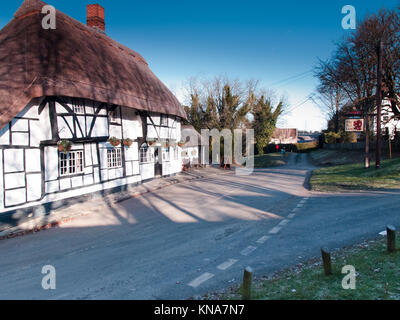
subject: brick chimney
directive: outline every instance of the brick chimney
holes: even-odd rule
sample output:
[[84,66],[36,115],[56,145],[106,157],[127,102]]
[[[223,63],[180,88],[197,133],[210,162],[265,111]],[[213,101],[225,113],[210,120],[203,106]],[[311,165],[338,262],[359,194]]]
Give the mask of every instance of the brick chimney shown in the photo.
[[87,5],[87,25],[91,27],[97,28],[105,32],[105,9],[101,6],[98,4],[90,4],[92,5]]

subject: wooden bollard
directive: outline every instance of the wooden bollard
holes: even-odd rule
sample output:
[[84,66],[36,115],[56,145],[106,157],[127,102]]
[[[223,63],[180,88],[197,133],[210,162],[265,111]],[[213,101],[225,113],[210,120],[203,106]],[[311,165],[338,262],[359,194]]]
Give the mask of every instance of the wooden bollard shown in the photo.
[[396,249],[396,230],[394,226],[390,225],[389,224],[386,228],[387,238],[387,251],[390,253],[394,252]]
[[326,276],[332,275],[332,274],[331,255],[327,249],[325,248],[321,248],[321,252],[323,264],[324,272]]
[[250,300],[251,298],[251,289],[252,285],[253,271],[251,267],[246,267],[244,271],[242,289],[242,300]]

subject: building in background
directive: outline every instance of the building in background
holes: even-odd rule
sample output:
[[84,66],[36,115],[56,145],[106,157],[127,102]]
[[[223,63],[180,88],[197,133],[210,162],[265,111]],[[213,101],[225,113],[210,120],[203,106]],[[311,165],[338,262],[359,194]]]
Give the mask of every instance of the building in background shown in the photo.
[[298,130],[294,128],[276,128],[271,138],[270,143],[281,144],[294,144],[298,142]]
[[[390,100],[385,99],[382,101],[381,122],[382,135],[388,135],[394,137],[396,133],[400,131],[400,111],[397,105],[393,107],[396,109],[394,111]],[[376,117],[372,117],[371,120],[372,132],[376,134]]]
[[206,141],[202,138],[200,133],[191,125],[182,125],[182,130],[181,135],[183,144],[182,149],[182,157],[183,165],[190,167],[199,165],[203,166],[207,164],[209,155],[207,151],[208,141]]

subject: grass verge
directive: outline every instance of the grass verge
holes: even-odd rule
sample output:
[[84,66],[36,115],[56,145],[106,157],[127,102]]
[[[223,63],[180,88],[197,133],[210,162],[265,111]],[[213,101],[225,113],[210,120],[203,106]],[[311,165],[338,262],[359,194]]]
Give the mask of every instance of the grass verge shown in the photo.
[[300,153],[309,153],[317,150],[318,148],[318,142],[316,141],[311,141],[313,142],[299,143],[295,144],[297,152]]
[[[254,280],[253,285],[252,298],[264,300],[396,300],[400,299],[400,279],[398,275],[400,262],[400,250],[390,254],[386,252],[386,238],[382,237],[381,239],[370,240],[358,245],[341,249],[332,253],[333,274],[329,276],[324,276],[320,258],[316,258],[290,269],[284,270],[268,278],[258,278]],[[343,289],[342,280],[347,275],[340,272],[345,265],[351,265],[355,267],[356,273],[356,289]],[[241,299],[240,287],[235,287],[218,296],[210,296],[204,298],[219,299]],[[400,248],[400,241],[397,241],[397,248]]]
[[381,167],[379,170],[375,169],[375,164],[371,163],[370,169],[365,169],[363,163],[351,164],[327,167],[318,169],[313,171],[310,180],[311,189],[317,191],[333,191],[356,190],[390,189],[395,189],[400,188],[400,159],[394,159],[390,160],[385,160],[381,162]]
[[284,156],[280,153],[268,153],[270,154],[258,155],[254,156],[254,168],[265,168],[279,166],[284,165],[286,164],[286,160],[287,154]]

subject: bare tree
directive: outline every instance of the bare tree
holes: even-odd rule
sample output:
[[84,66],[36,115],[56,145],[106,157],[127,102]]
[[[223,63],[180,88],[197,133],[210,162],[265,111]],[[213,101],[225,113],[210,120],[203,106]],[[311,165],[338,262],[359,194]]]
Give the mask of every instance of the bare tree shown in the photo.
[[317,87],[317,92],[310,95],[310,99],[325,113],[327,114],[329,119],[334,119],[335,123],[335,129],[336,134],[339,130],[339,112],[343,106],[347,103],[348,99],[346,99],[346,95],[343,90],[337,84],[328,86],[321,85]]
[[[319,80],[320,83],[317,91],[320,95],[315,99],[324,100],[328,99],[328,104],[335,105],[339,98],[344,98],[343,103],[347,100],[355,105],[363,105],[365,114],[369,112],[374,108],[374,104],[364,102],[374,100],[370,99],[375,95],[376,86],[377,46],[381,40],[384,44],[383,68],[384,72],[383,81],[387,90],[387,97],[391,100],[393,112],[400,114],[400,110],[395,107],[398,105],[398,98],[400,74],[400,30],[399,9],[389,11],[382,8],[378,13],[367,16],[359,25],[358,29],[340,43],[339,43],[331,59],[327,61],[319,61],[315,71],[315,75]],[[328,113],[332,111],[332,106],[328,108]]]

